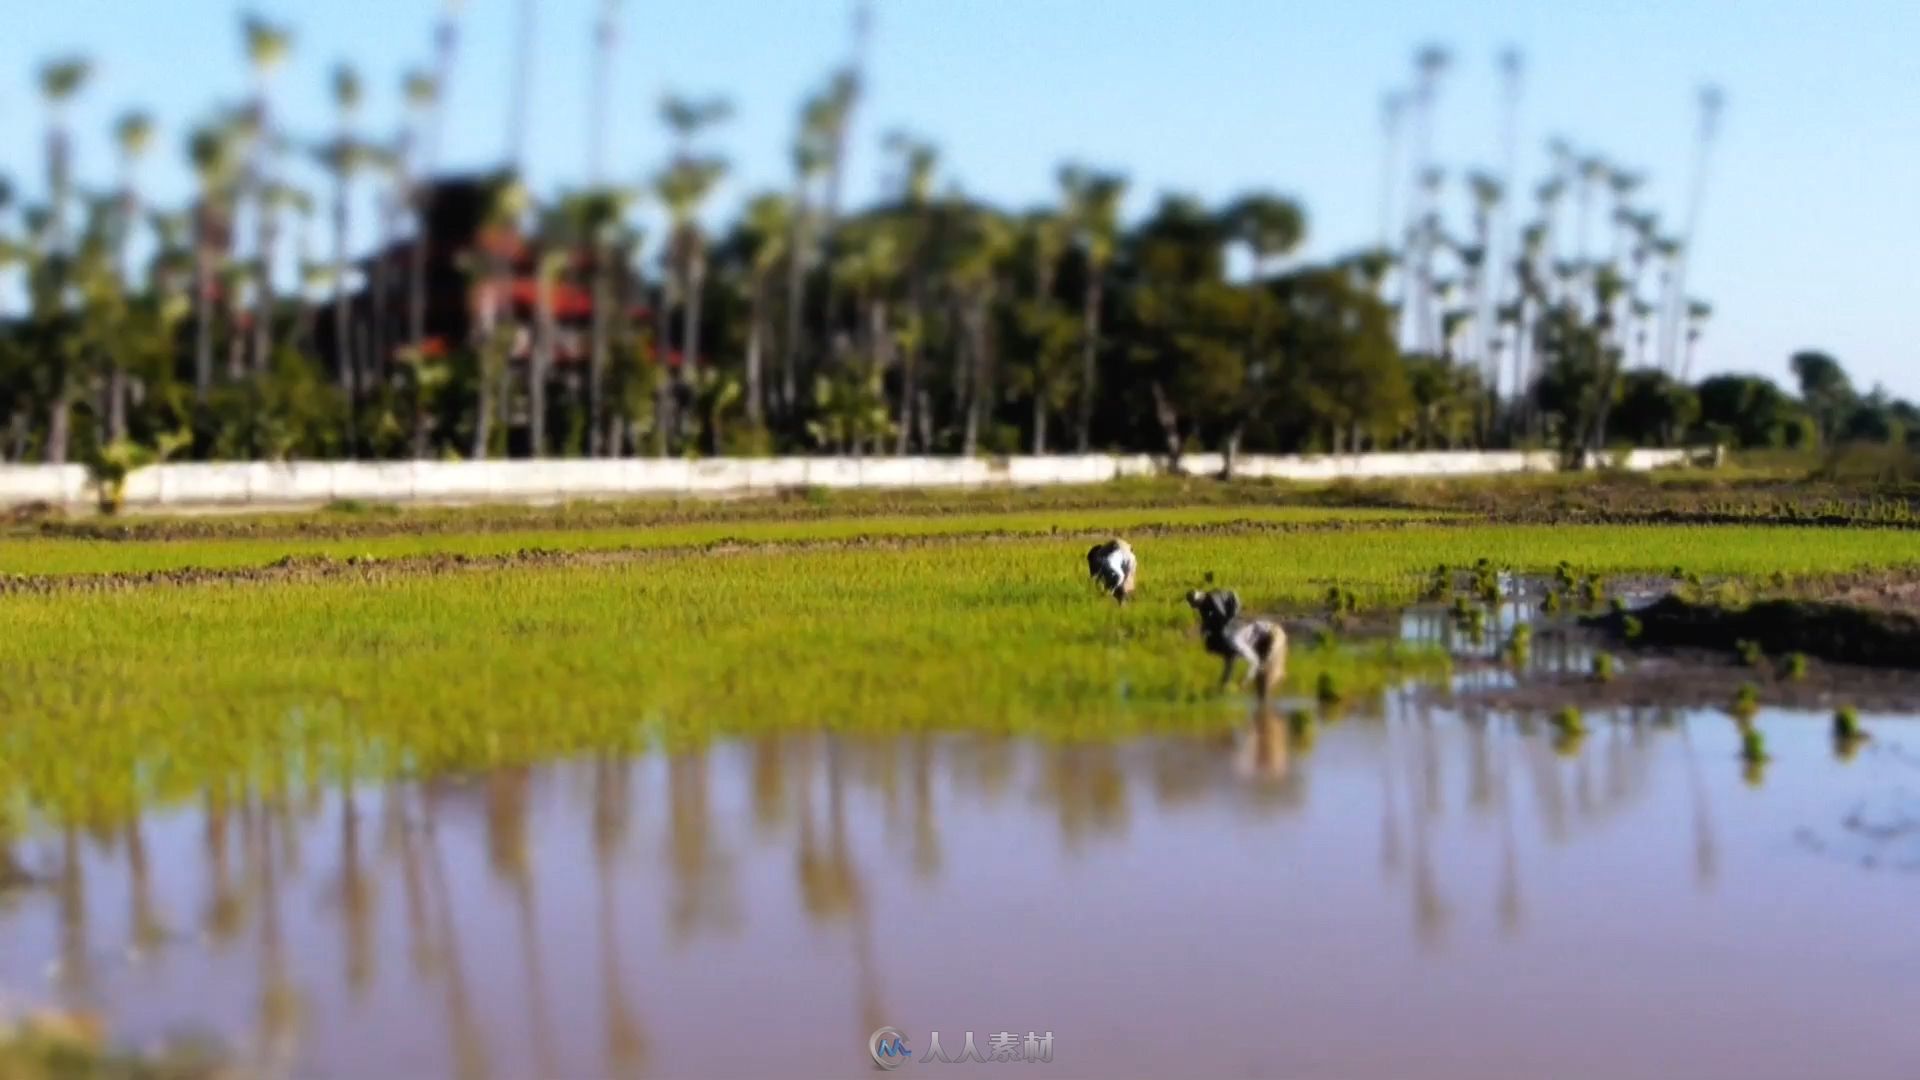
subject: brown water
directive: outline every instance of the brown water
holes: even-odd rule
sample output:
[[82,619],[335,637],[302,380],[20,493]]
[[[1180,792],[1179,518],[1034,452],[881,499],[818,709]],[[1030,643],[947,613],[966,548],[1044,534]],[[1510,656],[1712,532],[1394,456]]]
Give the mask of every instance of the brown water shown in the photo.
[[[1775,761],[1757,776],[1741,766],[1735,726],[1721,714],[1599,719],[1576,755],[1558,754],[1548,726],[1506,717],[1468,719],[1403,697],[1378,716],[1319,726],[1309,745],[1277,720],[1221,738],[1071,746],[972,737],[800,738],[720,746],[697,756],[568,762],[451,782],[263,801],[250,795],[152,815],[130,831],[41,835],[15,853],[49,881],[0,899],[0,983],[16,996],[94,1007],[135,1044],[183,1030],[210,1030],[255,1068],[321,1076],[869,1076],[868,1033],[891,1024],[922,1054],[933,1028],[956,1056],[965,1033],[1052,1033],[1052,1063],[1019,1066],[1022,1075],[1360,1077],[1913,1076],[1920,1010],[1920,768],[1900,721],[1871,722],[1876,740],[1841,762],[1819,717],[1762,714]],[[898,1072],[985,1074],[1015,1066],[934,1062]]]

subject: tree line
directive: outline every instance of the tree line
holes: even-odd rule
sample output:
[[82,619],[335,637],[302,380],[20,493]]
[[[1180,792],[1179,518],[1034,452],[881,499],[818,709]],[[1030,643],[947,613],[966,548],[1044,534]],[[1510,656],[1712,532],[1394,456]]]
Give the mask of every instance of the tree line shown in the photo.
[[[590,34],[594,96],[585,184],[539,197],[519,181],[531,90],[520,56],[500,167],[478,176],[448,177],[438,162],[447,80],[459,58],[460,6],[450,3],[431,32],[427,63],[401,77],[407,109],[397,132],[364,131],[362,76],[346,63],[332,73],[333,130],[289,132],[274,111],[275,77],[296,44],[292,29],[249,15],[239,33],[254,89],[179,135],[197,184],[185,206],[154,205],[142,196],[140,167],[160,142],[158,121],[136,109],[114,125],[117,168],[110,178],[76,178],[68,106],[86,90],[93,67],[81,56],[43,64],[46,182],[33,200],[0,176],[0,454],[9,461],[140,463],[172,456],[212,459],[681,455],[758,453],[945,454],[1126,450],[1308,451],[1550,445],[1573,451],[1713,438],[1747,446],[1905,431],[1909,406],[1846,391],[1844,373],[1807,378],[1797,399],[1764,380],[1727,376],[1692,381],[1692,355],[1712,309],[1684,286],[1721,96],[1703,90],[1690,201],[1672,232],[1640,201],[1641,174],[1558,139],[1523,223],[1515,141],[1522,63],[1503,55],[1504,166],[1450,175],[1432,156],[1431,127],[1452,57],[1438,47],[1419,50],[1406,89],[1386,98],[1380,243],[1321,263],[1296,259],[1309,220],[1298,200],[1262,190],[1216,206],[1172,193],[1132,224],[1121,220],[1129,183],[1121,172],[1069,163],[1050,204],[1015,210],[971,197],[949,179],[934,143],[905,131],[886,135],[887,189],[871,206],[840,206],[851,119],[863,103],[867,11],[857,11],[851,51],[799,108],[789,187],[751,194],[731,222],[709,229],[707,207],[729,166],[712,145],[732,112],[726,98],[673,94],[658,107],[669,153],[644,179],[617,180],[604,159],[620,5],[605,0]],[[372,192],[374,250],[352,251],[353,211]],[[644,199],[665,213],[660,236],[646,236],[634,212]],[[523,0],[520,49],[532,48],[535,4]]]

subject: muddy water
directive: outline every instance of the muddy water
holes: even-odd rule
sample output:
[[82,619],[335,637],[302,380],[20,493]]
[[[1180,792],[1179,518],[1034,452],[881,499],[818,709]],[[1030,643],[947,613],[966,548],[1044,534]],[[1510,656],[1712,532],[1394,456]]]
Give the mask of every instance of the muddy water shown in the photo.
[[[110,831],[41,830],[9,853],[36,881],[0,891],[0,999],[89,1007],[134,1045],[188,1032],[217,1038],[251,1071],[321,1076],[870,1076],[869,1033],[889,1024],[923,1057],[935,1029],[949,1058],[1002,1043],[1051,1057],[1036,1076],[1907,1076],[1920,1049],[1920,938],[1912,915],[1920,878],[1920,733],[1899,716],[1869,716],[1872,742],[1837,753],[1823,713],[1764,710],[1756,720],[1773,761],[1743,764],[1737,727],[1722,711],[1591,701],[1584,740],[1557,736],[1537,702],[1564,699],[1591,660],[1587,644],[1543,632],[1521,673],[1492,659],[1519,609],[1506,608],[1478,642],[1442,614],[1409,615],[1402,633],[1456,650],[1462,673],[1443,691],[1409,688],[1376,707],[1308,726],[1251,717],[1223,736],[1072,746],[973,736],[800,737],[718,746],[694,756],[569,761],[457,780],[267,797],[232,791]],[[1007,1066],[915,1062],[901,1075]],[[1728,674],[1672,668],[1662,688]],[[1656,660],[1625,663],[1624,685]]]

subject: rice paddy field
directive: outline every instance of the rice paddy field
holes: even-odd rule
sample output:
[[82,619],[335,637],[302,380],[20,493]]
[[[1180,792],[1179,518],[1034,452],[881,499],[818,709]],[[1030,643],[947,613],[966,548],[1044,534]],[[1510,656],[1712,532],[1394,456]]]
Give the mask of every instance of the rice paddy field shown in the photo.
[[[1431,596],[1437,568],[1498,567],[1509,582],[1568,568],[1623,597],[1685,577],[1740,585],[1920,571],[1920,535],[1884,502],[1822,496],[1821,528],[1792,496],[1650,482],[1615,491],[1530,481],[1353,491],[1191,484],[985,495],[807,498],[767,503],[377,512],[18,524],[0,535],[0,996],[93,1010],[140,1039],[204,1027],[254,1069],[273,1059],[301,1074],[468,1072],[477,1060],[499,1075],[702,1075],[698,1056],[635,1033],[649,1000],[658,1030],[718,1031],[685,1009],[738,999],[772,1015],[806,1076],[862,1071],[868,1030],[1056,1025],[1063,1075],[1164,1075],[1179,1063],[1111,1026],[1292,993],[1232,943],[1288,948],[1349,1011],[1297,1002],[1335,1031],[1356,1024],[1389,985],[1431,1004],[1523,963],[1585,990],[1673,974],[1657,954],[1593,984],[1592,937],[1718,949],[1821,890],[1781,881],[1823,873],[1780,853],[1816,803],[1857,804],[1899,785],[1900,717],[1869,716],[1877,741],[1848,771],[1820,753],[1828,724],[1765,686],[1756,704],[1777,760],[1764,788],[1742,735],[1683,709],[1655,723],[1594,703],[1576,738],[1542,706],[1473,707],[1474,689],[1614,677],[1577,639],[1519,664],[1444,630],[1409,634],[1403,609]],[[1260,713],[1201,650],[1184,594],[1211,582],[1292,628],[1287,680],[1272,711]],[[925,948],[935,967],[1001,929],[1053,969],[1022,990],[981,972],[932,982],[897,974],[888,1006],[869,950],[918,919],[948,938]],[[1436,879],[1485,876],[1503,894],[1525,861],[1553,903],[1531,957],[1513,952],[1504,897],[1473,930]],[[1370,1049],[1291,1062],[1347,1075],[1476,1075],[1497,1061],[1433,1027],[1451,1006],[1407,1021],[1452,1051],[1435,1058]],[[1631,854],[1698,847],[1701,830],[1725,830],[1713,875],[1781,889],[1775,914],[1661,876]],[[1775,946],[1878,1014],[1914,997],[1789,932]],[[1340,977],[1341,958],[1307,942],[1323,916],[1254,917],[1266,903],[1323,912],[1347,908],[1385,956]],[[1667,927],[1568,918],[1617,859],[1623,894],[1685,910]],[[1087,546],[1112,534],[1131,539],[1142,563],[1135,602],[1116,606],[1086,581]],[[1883,877],[1826,879],[1859,893],[1860,939],[1894,902]],[[1144,989],[1184,956],[1209,958],[1178,1007]],[[460,932],[519,938],[519,959],[460,952]],[[1559,1045],[1593,1045],[1605,1076],[1645,1061],[1606,1053],[1605,1023]],[[1667,1060],[1702,1065],[1723,1043],[1674,1037]],[[1858,1044],[1851,1060],[1873,1071],[1905,1036]],[[1217,1071],[1292,1074],[1196,1051]],[[166,988],[219,985],[197,1009]],[[365,970],[382,940],[405,944],[376,974]],[[1429,951],[1450,925],[1458,950],[1449,961]],[[1515,618],[1488,610],[1496,647]],[[1061,923],[1059,908],[1080,903],[1091,922]],[[1568,1061],[1536,1034],[1539,1063]],[[1786,991],[1753,1008],[1798,1009]],[[1112,989],[1073,983],[1083,967]],[[785,990],[751,972],[785,970]],[[1668,661],[1628,657],[1629,674]],[[1819,683],[1845,697],[1848,673]]]

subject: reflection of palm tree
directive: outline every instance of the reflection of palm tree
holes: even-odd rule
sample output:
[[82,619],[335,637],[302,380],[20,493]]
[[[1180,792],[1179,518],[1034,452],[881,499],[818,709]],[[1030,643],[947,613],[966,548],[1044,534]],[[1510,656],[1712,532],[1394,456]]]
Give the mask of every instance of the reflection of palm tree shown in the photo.
[[431,793],[423,800],[428,817],[425,860],[428,882],[439,903],[436,916],[441,933],[434,947],[436,954],[445,960],[448,1028],[456,1074],[466,1080],[482,1080],[489,1075],[490,1053],[485,1035],[485,1027],[476,1020],[466,985],[458,923],[452,910],[452,901],[439,841],[440,834],[433,822],[433,799]]
[[488,778],[486,792],[486,813],[489,859],[492,872],[507,883],[514,894],[523,966],[528,988],[535,1056],[541,1076],[557,1075],[551,1019],[546,1002],[543,957],[539,944],[534,873],[528,833],[530,774],[526,768],[498,771]]
[[229,861],[228,793],[223,785],[208,789],[203,817],[205,822],[203,838],[208,864],[209,898],[204,917],[205,931],[217,943],[226,943],[236,934],[244,917],[244,902],[232,879]]
[[[159,946],[167,935],[166,923],[161,917],[153,895],[150,867],[142,824],[136,818],[125,826],[124,841],[127,854],[130,897],[130,918],[134,943],[141,951]],[[0,881],[4,881],[4,871],[0,871]]]
[[1683,750],[1686,762],[1692,811],[1695,872],[1696,885],[1704,891],[1710,889],[1718,880],[1718,845],[1712,820],[1710,803],[1700,772],[1691,735],[1690,724],[1683,721],[1681,727]]
[[60,934],[61,975],[69,989],[84,996],[90,986],[91,952],[85,875],[79,829],[69,823],[62,830],[62,855],[56,889]]
[[648,1040],[624,984],[617,928],[616,875],[619,855],[625,847],[631,810],[630,767],[626,760],[607,756],[594,761],[593,806],[593,845],[598,898],[598,923],[608,1062],[615,1073],[637,1074],[645,1062]]
[[715,850],[709,795],[709,763],[703,750],[674,755],[668,766],[670,834],[669,852],[676,890],[670,917],[676,937],[683,938],[700,927],[727,926],[734,916],[732,899],[727,892],[728,881],[724,856]]
[[271,829],[263,827],[254,832],[245,848],[261,902],[259,950],[260,964],[260,1038],[258,1048],[266,1075],[285,1075],[293,1049],[301,1011],[300,994],[289,973],[281,918],[279,884],[280,880]]
[[360,814],[355,793],[343,785],[340,821],[341,871],[338,894],[345,925],[347,944],[344,959],[348,986],[355,996],[362,995],[372,979],[374,968],[372,915],[373,901],[372,880],[365,871],[360,840]]
[[1518,865],[1511,776],[1512,763],[1511,754],[1502,752],[1497,755],[1497,777],[1494,782],[1496,800],[1501,820],[1501,865],[1497,907],[1499,924],[1503,933],[1510,935],[1517,934],[1524,924],[1525,910]]
[[912,795],[914,806],[913,862],[916,874],[927,881],[938,877],[942,862],[942,845],[935,810],[932,769],[933,749],[931,739],[924,732],[915,738],[911,746],[912,768]]

